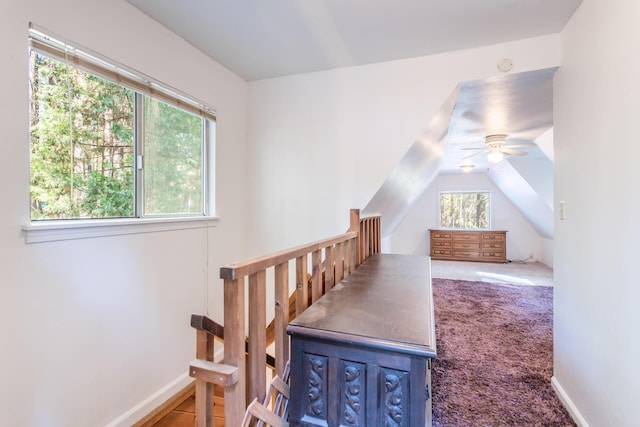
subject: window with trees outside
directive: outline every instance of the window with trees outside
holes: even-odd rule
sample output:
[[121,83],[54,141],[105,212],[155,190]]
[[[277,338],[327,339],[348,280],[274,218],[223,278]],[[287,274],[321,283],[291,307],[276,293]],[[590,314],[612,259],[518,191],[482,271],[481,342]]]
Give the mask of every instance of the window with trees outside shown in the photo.
[[215,127],[214,112],[202,104],[148,78],[82,49],[76,48],[32,29],[30,36],[30,218],[34,220],[199,216],[208,215],[208,152],[212,149]]
[[487,191],[478,191],[474,192],[440,192],[440,224],[441,228],[459,229],[490,229],[490,193]]

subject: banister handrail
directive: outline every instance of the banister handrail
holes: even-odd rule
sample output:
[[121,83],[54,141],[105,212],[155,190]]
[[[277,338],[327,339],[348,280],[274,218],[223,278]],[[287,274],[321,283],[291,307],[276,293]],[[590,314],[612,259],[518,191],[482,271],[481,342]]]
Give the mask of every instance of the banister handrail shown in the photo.
[[294,247],[265,256],[256,258],[245,262],[231,264],[220,267],[220,279],[234,279],[250,275],[262,270],[275,266],[296,258],[333,245],[358,237],[358,231],[348,231],[348,232],[310,243]]

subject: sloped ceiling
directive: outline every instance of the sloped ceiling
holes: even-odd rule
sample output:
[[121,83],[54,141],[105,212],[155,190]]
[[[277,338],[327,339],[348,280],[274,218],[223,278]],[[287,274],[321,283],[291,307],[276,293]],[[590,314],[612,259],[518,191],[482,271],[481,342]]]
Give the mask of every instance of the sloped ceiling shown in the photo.
[[[553,123],[553,75],[557,69],[551,68],[523,73],[509,74],[489,79],[461,83],[441,108],[423,137],[416,141],[363,210],[364,214],[382,214],[382,236],[386,237],[393,233],[409,211],[411,204],[432,182],[439,173],[463,173],[459,166],[464,162],[463,158],[475,153],[471,159],[475,166],[475,173],[486,173],[529,222],[542,238],[553,238],[553,177],[547,175],[553,172],[552,162],[537,145],[536,140],[544,134],[546,150],[552,142],[547,139]],[[507,135],[507,141],[528,143],[533,145],[518,149],[528,153],[521,157],[508,157],[496,164],[489,163],[486,153],[466,150],[467,148],[484,147],[484,135],[502,133]]]
[[240,0],[127,0],[132,4],[247,81],[422,56],[559,33],[579,5],[582,0],[484,0],[480,1],[458,0],[436,1],[414,0]]

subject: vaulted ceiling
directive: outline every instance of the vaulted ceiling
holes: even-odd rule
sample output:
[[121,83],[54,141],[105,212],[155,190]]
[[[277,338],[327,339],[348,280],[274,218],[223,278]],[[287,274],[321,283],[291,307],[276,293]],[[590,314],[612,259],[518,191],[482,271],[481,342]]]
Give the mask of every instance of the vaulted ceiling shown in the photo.
[[480,1],[458,0],[268,0],[127,0],[132,4],[246,80],[253,80],[421,56],[506,42],[559,32],[582,0],[484,0]]

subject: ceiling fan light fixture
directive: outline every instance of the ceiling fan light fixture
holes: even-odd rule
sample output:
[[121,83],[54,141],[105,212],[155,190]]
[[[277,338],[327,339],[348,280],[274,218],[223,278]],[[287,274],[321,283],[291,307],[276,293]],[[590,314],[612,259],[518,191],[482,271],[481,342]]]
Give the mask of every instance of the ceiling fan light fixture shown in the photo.
[[491,163],[497,163],[503,160],[504,156],[504,155],[501,151],[497,150],[493,150],[488,153],[487,158]]

